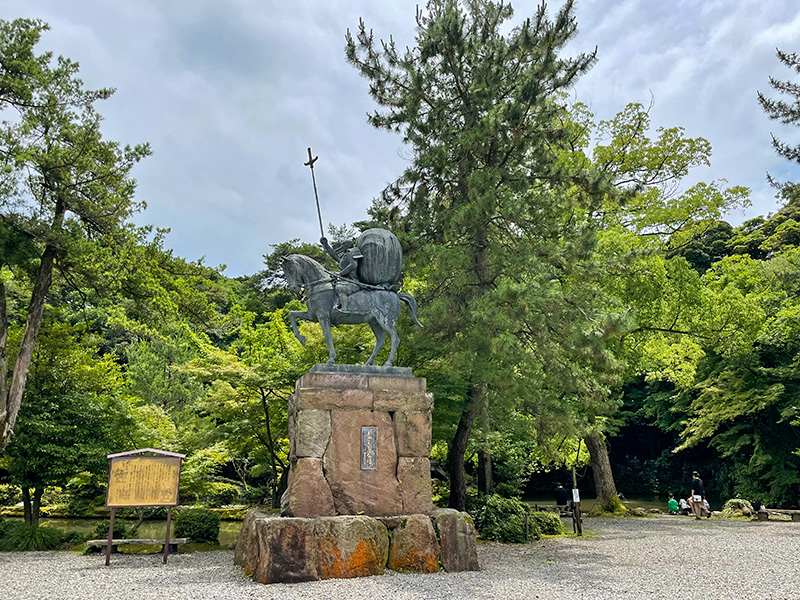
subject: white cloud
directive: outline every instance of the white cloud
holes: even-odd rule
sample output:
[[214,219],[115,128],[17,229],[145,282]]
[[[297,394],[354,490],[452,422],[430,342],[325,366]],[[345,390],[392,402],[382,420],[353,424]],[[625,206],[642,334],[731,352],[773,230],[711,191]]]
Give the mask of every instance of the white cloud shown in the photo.
[[[365,81],[344,60],[344,33],[355,29],[361,16],[379,39],[393,35],[400,47],[413,43],[416,0],[366,1],[195,0],[191,2],[82,0],[79,4],[53,0],[6,0],[4,17],[39,16],[52,25],[41,46],[79,61],[87,86],[115,86],[119,92],[103,106],[105,136],[128,143],[151,141],[155,153],[135,169],[139,196],[150,205],[139,221],[173,229],[167,242],[188,259],[205,255],[209,264],[227,263],[231,275],[256,272],[269,245],[297,237],[314,242],[319,235],[310,176],[304,162],[308,145],[320,156],[317,173],[324,219],[337,224],[363,219],[371,200],[407,166],[399,136],[371,129],[364,115],[374,109]],[[585,0],[575,5],[580,34],[569,46],[569,53],[599,49],[599,64],[575,86],[574,96],[590,105],[600,118],[609,118],[629,102],[649,103],[652,91],[656,102],[651,114],[654,126],[685,126],[688,135],[707,137],[714,146],[713,166],[694,177],[752,186],[756,204],[749,215],[774,210],[773,191],[766,186],[765,171],[800,179],[770,148],[769,131],[791,136],[762,114],[754,97],[757,89],[768,91],[767,75],[792,78],[773,55],[775,46],[796,52],[800,33],[800,4],[789,0],[687,0],[674,2]],[[537,1],[514,2],[515,22],[535,13]]]

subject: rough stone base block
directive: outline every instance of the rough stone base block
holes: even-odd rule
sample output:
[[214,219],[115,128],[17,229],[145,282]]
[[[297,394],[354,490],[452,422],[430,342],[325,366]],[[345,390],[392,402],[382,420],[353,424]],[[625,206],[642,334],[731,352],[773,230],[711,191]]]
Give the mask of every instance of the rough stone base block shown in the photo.
[[428,573],[436,571],[441,563],[447,571],[478,570],[475,535],[471,520],[466,513],[441,509],[434,512],[436,527],[429,516],[421,514],[376,518],[364,516],[323,517],[312,519],[280,517],[253,510],[246,517],[236,547],[234,558],[235,564],[244,566],[245,573],[252,574],[253,580],[262,583],[311,581],[319,579],[359,577],[381,574],[385,568],[403,572]]
[[[255,519],[251,534],[255,539],[256,551],[253,556],[252,567],[253,580],[260,583],[313,581],[318,579],[315,551],[314,520],[298,518],[272,518]],[[250,557],[248,552],[248,563]]]
[[471,571],[479,570],[476,545],[476,534],[472,518],[466,513],[457,511],[453,509],[435,509],[431,515],[439,537],[442,563],[445,570],[450,572]]
[[344,516],[342,517],[322,517],[315,520],[316,557],[318,573],[322,579],[335,578],[350,578],[382,574],[386,565],[389,545],[388,529],[375,519],[363,516]]
[[438,570],[439,545],[431,519],[424,515],[411,515],[402,519],[399,525],[393,530],[389,555],[388,568],[400,572],[423,573],[432,573]]
[[[269,513],[263,512],[257,509],[253,509],[247,513],[243,521],[240,534],[237,540],[234,553],[234,564],[238,566],[244,566],[247,553],[247,544],[252,535],[252,529],[256,520],[267,518],[270,516]],[[251,576],[252,571],[246,573]]]

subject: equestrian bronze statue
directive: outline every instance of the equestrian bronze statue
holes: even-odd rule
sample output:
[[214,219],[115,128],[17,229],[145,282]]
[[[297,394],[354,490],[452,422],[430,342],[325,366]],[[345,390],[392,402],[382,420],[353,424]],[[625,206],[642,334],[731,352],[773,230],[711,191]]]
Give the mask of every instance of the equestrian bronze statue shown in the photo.
[[399,341],[396,324],[400,314],[400,301],[407,304],[415,324],[422,327],[417,318],[415,299],[410,294],[398,291],[402,267],[402,250],[396,237],[388,230],[376,228],[364,231],[355,243],[347,242],[332,247],[324,237],[320,240],[323,247],[340,265],[339,273],[331,273],[315,260],[303,255],[292,254],[285,257],[282,264],[285,279],[289,288],[296,292],[304,289],[307,297],[307,311],[290,311],[289,316],[295,337],[304,345],[305,337],[298,331],[297,318],[320,323],[329,351],[329,364],[335,363],[336,355],[330,325],[368,323],[376,338],[376,345],[366,364],[372,365],[381,349],[385,346],[385,334],[390,337],[390,354],[384,366],[392,366]]

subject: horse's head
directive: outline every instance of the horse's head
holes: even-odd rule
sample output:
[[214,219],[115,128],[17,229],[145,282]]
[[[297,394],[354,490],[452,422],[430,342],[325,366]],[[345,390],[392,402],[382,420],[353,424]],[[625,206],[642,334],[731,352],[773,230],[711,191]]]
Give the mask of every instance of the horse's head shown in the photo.
[[295,254],[290,254],[285,257],[282,262],[282,267],[285,280],[289,289],[294,292],[298,292],[302,289],[304,285],[321,278],[324,273],[323,267],[315,260],[303,255]]
[[299,292],[304,284],[300,275],[295,255],[288,255],[282,259],[282,267],[284,278],[288,288],[294,292]]

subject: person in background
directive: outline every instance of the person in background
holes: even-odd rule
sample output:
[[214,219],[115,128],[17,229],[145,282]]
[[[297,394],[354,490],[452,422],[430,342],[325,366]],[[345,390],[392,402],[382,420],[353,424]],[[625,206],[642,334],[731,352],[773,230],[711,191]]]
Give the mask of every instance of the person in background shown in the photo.
[[679,508],[678,502],[674,498],[673,494],[670,493],[668,503],[668,514],[678,514]]
[[705,499],[704,484],[697,471],[692,472],[692,480],[689,486],[691,490],[689,502],[696,520],[698,520],[708,512],[708,516],[710,517],[710,511],[707,511],[702,501]]
[[567,506],[569,498],[569,494],[568,490],[564,488],[562,484],[558,483],[555,492],[556,506]]
[[681,498],[679,502],[679,508],[680,514],[686,516],[690,514],[692,510],[690,505],[685,499]]

